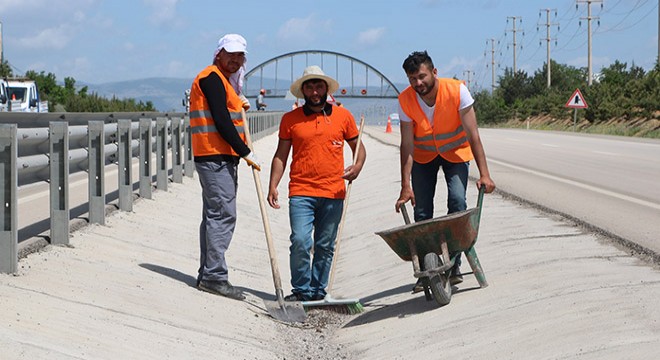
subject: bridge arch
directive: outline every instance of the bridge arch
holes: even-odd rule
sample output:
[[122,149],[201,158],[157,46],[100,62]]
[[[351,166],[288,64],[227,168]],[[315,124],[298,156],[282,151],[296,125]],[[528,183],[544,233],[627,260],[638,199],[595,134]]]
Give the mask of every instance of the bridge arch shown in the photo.
[[[345,97],[350,98],[397,98],[399,91],[395,84],[377,69],[367,63],[352,56],[333,51],[319,50],[304,50],[286,53],[272,58],[257,65],[246,73],[243,93],[249,97],[256,97],[260,89],[266,89],[266,97],[285,98],[293,96],[288,91],[291,83],[301,75],[304,68],[311,65],[319,65],[326,74],[336,79],[340,84],[339,90],[333,95],[337,98]],[[334,64],[325,60],[334,60]],[[373,78],[377,84],[373,85]]]

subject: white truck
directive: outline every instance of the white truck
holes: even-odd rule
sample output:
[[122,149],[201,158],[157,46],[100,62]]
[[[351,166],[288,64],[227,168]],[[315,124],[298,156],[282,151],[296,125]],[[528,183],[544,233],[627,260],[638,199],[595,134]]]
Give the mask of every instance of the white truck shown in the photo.
[[35,81],[29,79],[17,78],[11,78],[6,80],[7,111],[14,112],[48,112],[48,101],[41,101],[37,85]]
[[7,87],[7,83],[5,79],[0,78],[0,112],[5,111],[7,111],[8,106]]

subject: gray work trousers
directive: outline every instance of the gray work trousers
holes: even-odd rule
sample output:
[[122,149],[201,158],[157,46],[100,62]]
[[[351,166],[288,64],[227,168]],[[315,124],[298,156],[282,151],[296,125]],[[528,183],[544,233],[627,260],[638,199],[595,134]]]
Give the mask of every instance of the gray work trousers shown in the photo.
[[232,161],[219,161],[217,162],[196,162],[195,166],[201,183],[203,204],[202,219],[200,226],[200,266],[198,272],[198,282],[202,280],[209,281],[228,281],[228,268],[225,258],[225,254],[230,244],[235,227],[236,219],[237,169],[237,164]]

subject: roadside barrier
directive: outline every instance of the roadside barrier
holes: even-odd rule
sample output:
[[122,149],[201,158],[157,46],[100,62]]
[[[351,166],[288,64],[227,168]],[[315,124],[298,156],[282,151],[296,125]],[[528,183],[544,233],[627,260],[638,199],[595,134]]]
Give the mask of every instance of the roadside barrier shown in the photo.
[[[154,180],[153,168],[155,163],[155,190],[167,191],[168,180],[182,184],[184,176],[193,177],[194,167],[191,145],[190,120],[186,113],[132,113],[110,114],[98,113],[76,114],[34,114],[29,117],[14,113],[4,113],[0,118],[0,240],[0,273],[13,273],[17,271],[19,249],[24,239],[18,239],[18,189],[22,186],[44,182],[49,184],[50,207],[49,244],[69,244],[71,214],[69,206],[69,178],[73,173],[87,172],[89,223],[104,224],[106,203],[105,174],[109,167],[118,166],[118,211],[132,211],[134,185],[138,185],[137,195],[151,200]],[[247,112],[250,129],[254,141],[277,130],[283,112]],[[139,172],[138,180],[134,182],[133,167],[134,158],[138,163]]]

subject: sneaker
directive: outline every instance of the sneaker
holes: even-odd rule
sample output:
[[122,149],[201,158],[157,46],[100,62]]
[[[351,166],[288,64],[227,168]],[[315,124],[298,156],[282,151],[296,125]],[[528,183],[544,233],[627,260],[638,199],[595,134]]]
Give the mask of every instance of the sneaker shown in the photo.
[[424,291],[424,286],[421,278],[419,278],[414,286],[413,285],[412,292],[413,294],[416,293]]
[[311,297],[312,302],[313,301],[323,300],[325,299],[325,295],[317,294],[316,294]]
[[284,301],[291,302],[297,302],[304,301],[308,300],[302,294],[298,293],[293,293],[284,297]]
[[218,295],[237,300],[244,300],[245,297],[241,290],[238,289],[233,286],[227,281],[209,281],[201,280],[198,285],[198,289],[211,293]]

